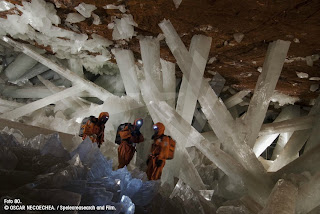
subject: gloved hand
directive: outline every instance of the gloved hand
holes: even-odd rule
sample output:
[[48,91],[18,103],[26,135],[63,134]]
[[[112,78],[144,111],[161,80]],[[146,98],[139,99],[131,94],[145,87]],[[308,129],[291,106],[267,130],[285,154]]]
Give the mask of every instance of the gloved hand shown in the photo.
[[157,133],[154,133],[151,138],[152,139],[154,139],[157,135]]
[[139,130],[135,130],[131,132],[131,135],[134,136],[139,136],[141,134]]
[[159,167],[161,166],[163,161],[161,160],[156,160],[156,162],[155,162],[158,168]]

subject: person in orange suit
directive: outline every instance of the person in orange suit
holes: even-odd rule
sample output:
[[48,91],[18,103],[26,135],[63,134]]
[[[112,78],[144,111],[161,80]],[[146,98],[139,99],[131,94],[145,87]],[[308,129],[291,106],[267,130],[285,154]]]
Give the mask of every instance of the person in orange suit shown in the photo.
[[101,112],[98,118],[96,118],[92,116],[90,118],[87,122],[84,129],[82,139],[84,140],[88,135],[93,143],[97,143],[99,148],[104,141],[104,135],[105,123],[108,121],[109,117],[109,113],[107,112]]
[[[175,146],[175,143],[173,139],[169,136],[164,135],[165,127],[162,123],[159,122],[153,125],[154,132],[154,136],[153,134],[152,138],[154,141],[151,148],[151,153],[148,158],[147,161],[147,169],[146,173],[147,175],[149,180],[157,180],[161,178],[162,171],[165,165],[167,159],[172,159],[173,157],[174,150]],[[172,146],[171,151],[170,148],[170,143]]]
[[143,120],[144,119],[140,118],[135,120],[133,125],[130,123],[125,126],[119,133],[120,134],[121,142],[118,148],[118,163],[119,161],[118,169],[123,167],[129,164],[133,157],[136,150],[136,144],[137,144],[144,141],[144,136],[140,133],[140,129],[143,124]]

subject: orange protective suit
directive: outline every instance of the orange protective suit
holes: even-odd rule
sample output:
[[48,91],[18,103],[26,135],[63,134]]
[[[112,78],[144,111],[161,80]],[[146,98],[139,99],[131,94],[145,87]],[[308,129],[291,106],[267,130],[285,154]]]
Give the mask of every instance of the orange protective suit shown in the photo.
[[151,148],[151,153],[148,158],[147,163],[147,169],[146,173],[148,177],[149,180],[157,180],[161,178],[162,170],[165,165],[168,154],[167,149],[165,149],[169,143],[170,140],[173,140],[168,136],[164,135],[165,127],[162,123],[159,122],[154,125],[158,128],[158,132],[152,137],[154,141]]
[[97,120],[93,121],[89,119],[86,124],[83,133],[83,138],[82,136],[83,141],[88,135],[93,143],[97,143],[99,148],[104,141],[104,134],[105,124],[107,121],[109,117],[109,113],[107,112],[101,112],[98,118],[99,119],[95,118]]
[[129,164],[133,157],[136,150],[135,148],[135,144],[139,143],[144,141],[144,138],[140,131],[136,129],[136,122],[142,118],[140,118],[135,120],[133,125],[131,124],[127,125],[124,129],[119,132],[121,139],[121,143],[118,148],[118,163],[119,161],[118,169],[123,167]]

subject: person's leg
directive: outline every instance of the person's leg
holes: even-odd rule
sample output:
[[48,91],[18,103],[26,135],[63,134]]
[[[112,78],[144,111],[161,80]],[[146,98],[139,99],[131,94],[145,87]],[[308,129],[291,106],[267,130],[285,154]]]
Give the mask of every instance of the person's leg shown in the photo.
[[124,152],[124,147],[123,149],[124,145],[123,146],[124,142],[123,142],[119,145],[118,150],[118,169],[121,168],[123,168],[125,166],[124,157],[123,158],[124,154],[123,154]]
[[126,165],[129,165],[131,161],[133,158],[135,152],[135,148],[129,145],[127,145],[126,160]]
[[147,168],[146,173],[149,180],[152,180],[152,175],[153,175],[156,168],[155,161],[156,160],[150,157],[149,158],[148,164]]
[[122,142],[118,148],[118,158],[119,164],[118,168],[122,168],[127,165],[129,164],[133,157],[135,152],[134,147],[130,146],[127,142]]
[[153,173],[151,177],[151,180],[156,180],[161,179],[162,171],[164,167],[165,163],[165,160],[163,160],[160,166],[157,166],[155,163],[155,168]]

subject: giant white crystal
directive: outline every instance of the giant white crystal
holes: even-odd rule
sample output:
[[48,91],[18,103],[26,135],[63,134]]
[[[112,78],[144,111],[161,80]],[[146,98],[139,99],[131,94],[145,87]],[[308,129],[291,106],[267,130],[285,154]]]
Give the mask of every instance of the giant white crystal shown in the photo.
[[[63,99],[62,101],[66,106],[66,107],[70,108],[75,111],[78,107],[79,109],[79,105],[84,107],[85,106],[79,99],[78,101],[75,97],[71,97],[69,98]],[[46,80],[40,76],[37,76],[40,81],[54,94],[55,93],[62,92],[60,91],[64,90],[57,87],[52,83],[50,81]]]
[[[174,56],[177,60],[177,63],[181,69],[184,74],[184,77],[189,81],[190,74],[191,70],[190,70],[193,60],[190,54],[185,47],[183,43],[175,30],[170,21],[164,20],[159,25],[163,32],[166,38],[166,41],[170,49]],[[228,126],[230,130],[234,122],[230,114],[223,104],[221,103],[223,106],[216,108],[219,113],[217,115],[221,116],[220,120],[216,120],[216,122],[220,121],[218,127],[223,133],[222,129],[226,130]],[[207,96],[211,95],[213,96],[215,95],[211,88],[207,82],[204,79],[201,85],[202,85],[202,91],[212,93]],[[199,102],[204,101],[209,101],[204,99],[201,99],[201,95],[205,93],[200,93]],[[193,86],[193,91],[197,91],[200,89]],[[214,102],[218,100],[215,96],[210,99],[214,98]],[[221,127],[222,124],[227,127]],[[209,87],[211,90],[206,91]],[[206,115],[208,119],[211,118]],[[211,102],[210,106],[213,106]],[[217,135],[221,134],[219,132]],[[200,87],[200,85],[197,86]]]
[[16,119],[27,114],[32,112],[45,106],[63,99],[74,95],[85,89],[80,85],[76,85],[63,91],[44,98],[17,108],[9,112],[3,113],[5,114],[0,115],[0,117],[7,119]]
[[242,91],[241,91],[235,94],[226,100],[224,102],[225,106],[229,109],[238,104],[242,102],[243,102],[243,98],[251,92],[248,90],[244,90]]
[[[273,134],[271,135],[267,135],[261,136],[257,139],[255,144],[253,148],[253,151],[256,155],[258,157],[262,154],[267,147],[271,145],[273,141],[277,138],[279,134]],[[289,119],[294,117],[299,116],[300,110],[299,106],[289,106],[285,108],[284,108],[274,122],[278,122]]]
[[200,132],[202,131],[205,126],[207,122],[207,118],[206,120],[205,116],[201,110],[196,109],[194,115],[194,121],[192,125],[194,128]]
[[320,128],[320,111],[316,113],[318,114],[313,115],[316,117],[316,120],[313,125],[312,131],[308,140],[306,144],[305,149],[306,152],[314,148],[315,146],[320,145],[320,136],[319,132]]
[[215,72],[215,74],[209,83],[212,88],[216,94],[218,96],[219,96],[224,87],[224,85],[226,81],[218,72]]
[[9,86],[2,84],[0,84],[0,93],[4,96],[14,98],[43,98],[52,94],[46,87],[41,86],[25,87]]
[[149,83],[151,88],[153,88],[153,92],[158,94],[156,96],[160,97],[161,100],[163,100],[162,95],[163,97],[163,88],[162,75],[160,67],[160,44],[158,40],[153,38],[149,38],[148,37],[140,39],[141,58],[142,56],[144,75],[146,79]]
[[270,43],[264,63],[262,72],[257,81],[254,93],[251,99],[250,104],[246,116],[244,120],[244,129],[240,133],[243,140],[251,147],[253,147],[264,119],[269,104],[270,98],[273,93],[282,69],[290,44],[290,42],[280,40]]
[[213,131],[207,131],[209,132],[205,132],[201,133],[202,136],[207,139],[210,143],[215,144],[219,149],[221,144],[221,143],[217,137],[214,133]]
[[[293,158],[301,149],[311,134],[311,130],[304,130],[302,131],[297,131],[293,133],[288,142],[285,146],[282,151],[269,169],[269,171],[276,171],[278,170],[290,162]],[[314,105],[310,111],[308,115],[312,117],[314,117],[320,110],[320,97],[318,97]],[[312,131],[315,132],[313,129]]]
[[15,82],[22,82],[30,79],[40,74],[41,74],[46,71],[50,69],[49,68],[45,66],[40,63],[37,64],[31,69],[26,73],[16,80]]
[[261,155],[260,157],[258,157],[259,160],[263,165],[266,170],[268,170],[273,162],[274,161],[264,159]]
[[134,57],[132,51],[128,50],[124,50],[116,49],[115,52],[116,60],[119,67],[121,76],[126,90],[126,94],[134,99],[139,102],[141,98],[140,97],[140,90],[139,88],[137,76],[136,69],[134,61]]
[[310,135],[311,131],[312,130],[304,130],[300,131],[295,131],[281,152],[276,158],[273,163],[268,170],[269,172],[273,172],[278,170],[293,160],[295,156],[301,149],[307,140]]
[[115,75],[107,75],[107,74],[99,76],[94,82],[96,84],[104,88],[114,95],[121,96],[125,95],[125,89],[123,81],[119,72]]
[[315,175],[311,177],[310,181],[306,182],[300,186],[298,192],[298,196],[296,206],[296,213],[308,213],[315,208],[320,205],[320,174],[319,172],[315,174]]
[[273,181],[281,178],[285,174],[289,175],[288,174],[292,173],[297,174],[302,173],[308,171],[312,174],[316,174],[319,170],[320,156],[320,146],[318,145],[313,149],[305,153],[298,158],[288,164],[279,170],[272,174]]
[[22,53],[5,69],[5,73],[7,77],[10,81],[14,81],[20,77],[24,74],[30,69],[37,64],[37,61],[30,57]]
[[263,124],[259,133],[260,137],[262,135],[278,133],[291,132],[298,130],[303,130],[312,128],[313,123],[315,120],[316,119],[312,116],[305,116],[297,118],[291,119],[290,119],[279,122],[272,123],[268,124]]
[[166,61],[162,59],[160,59],[162,75],[163,85],[163,96],[168,104],[172,107],[175,108],[176,88],[176,83],[175,68],[175,64],[168,61]]
[[283,149],[293,134],[295,132],[288,132],[286,133],[281,133],[279,136],[276,146],[273,151],[273,153],[271,159],[274,160],[278,157],[283,150]]
[[[203,113],[206,115],[209,123],[222,143],[228,148],[228,152],[232,153],[239,162],[251,173],[261,178],[264,177],[264,168],[249,148],[239,140],[234,125],[234,121],[230,113],[225,106],[222,101],[220,101],[206,80],[203,79],[201,85],[191,85],[194,92],[200,91],[199,87],[201,86],[201,90],[198,99],[201,105]],[[168,45],[175,58],[177,59],[177,63],[189,82],[191,64],[193,60],[171,23],[165,19],[159,25],[164,33]]]
[[[192,39],[189,52],[191,57],[192,57],[192,61],[190,65],[189,71],[190,77],[184,77],[189,74],[184,74],[180,88],[178,97],[176,110],[183,118],[191,124],[200,89],[202,83],[203,75],[207,60],[211,45],[212,38],[200,35],[195,35]],[[194,88],[199,89],[194,91]]]
[[45,65],[49,68],[53,70],[62,76],[68,79],[74,83],[83,85],[88,91],[103,100],[111,96],[113,96],[111,93],[89,81],[82,78],[75,74],[71,71],[65,68],[64,68],[45,57],[37,53],[26,46],[20,43],[14,41],[9,38],[5,36],[1,39],[13,46],[19,49],[27,55],[35,59],[39,62]]
[[270,195],[267,203],[263,210],[259,213],[263,214],[276,213],[288,214],[295,213],[295,203],[297,198],[298,192],[298,188],[293,184],[289,181],[284,180],[280,179],[276,184],[272,191]]

